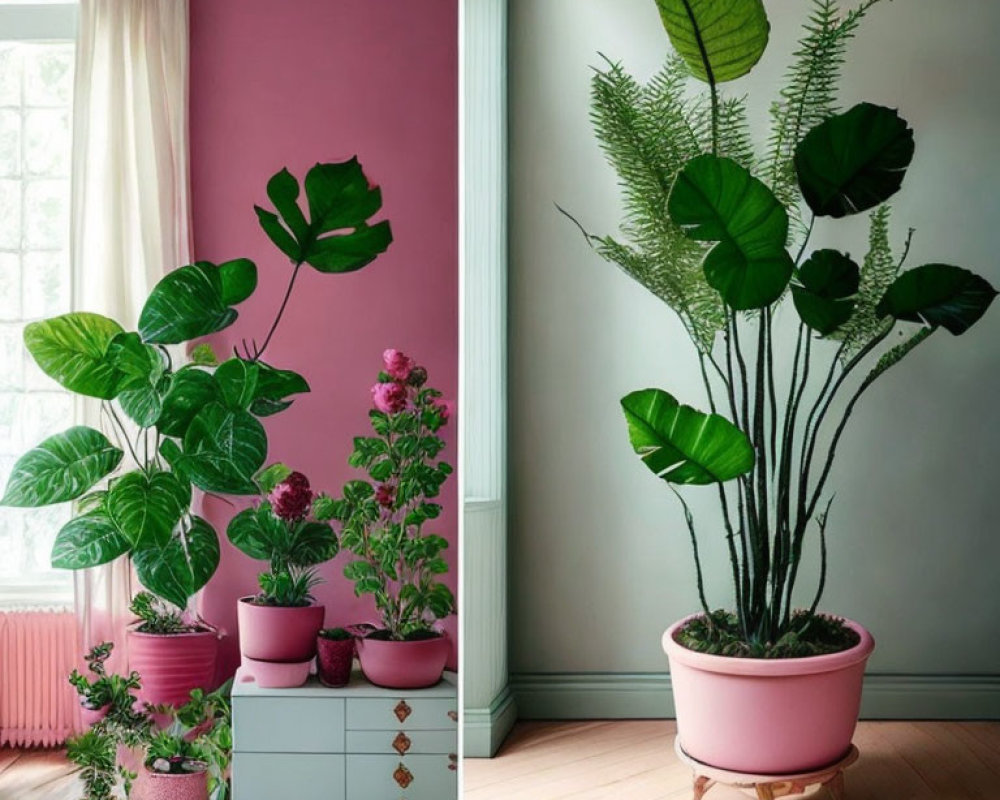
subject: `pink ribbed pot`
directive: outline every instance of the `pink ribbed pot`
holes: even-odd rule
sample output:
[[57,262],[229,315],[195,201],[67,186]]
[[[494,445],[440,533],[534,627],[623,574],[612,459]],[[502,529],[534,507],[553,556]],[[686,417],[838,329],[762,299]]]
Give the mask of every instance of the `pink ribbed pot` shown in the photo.
[[324,624],[325,607],[321,605],[294,607],[271,606],[254,604],[251,597],[242,597],[238,603],[238,615],[240,650],[243,655],[252,659],[277,662],[301,662],[315,657],[317,634]]
[[859,712],[865,664],[875,645],[872,636],[861,625],[845,619],[846,624],[860,636],[860,642],[848,650],[833,654],[801,658],[777,659],[734,658],[698,653],[680,646],[674,637],[690,617],[673,624],[664,634],[661,642],[668,657],[681,748],[692,758],[714,767],[737,772],[774,775],[804,772],[828,766],[844,756],[850,747]]
[[450,650],[450,643],[446,635],[442,634],[436,638],[412,641],[397,641],[367,638],[357,640],[356,648],[361,668],[366,678],[373,684],[387,688],[406,689],[424,688],[435,685],[441,678]]
[[184,705],[189,699],[190,691],[195,688],[210,689],[214,681],[218,648],[218,635],[213,630],[178,634],[158,634],[140,633],[132,627],[127,632],[130,668],[140,673],[142,685],[138,699],[153,704]]
[[159,773],[144,767],[131,795],[138,800],[208,800],[208,774],[204,771],[181,774],[173,774]]

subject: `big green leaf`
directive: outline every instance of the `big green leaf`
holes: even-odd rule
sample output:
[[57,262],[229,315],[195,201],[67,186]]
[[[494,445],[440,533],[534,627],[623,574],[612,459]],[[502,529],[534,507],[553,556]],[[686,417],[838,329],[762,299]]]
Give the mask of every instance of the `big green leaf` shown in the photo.
[[[261,507],[245,509],[234,516],[230,521],[227,528],[227,535],[230,541],[245,554],[251,558],[259,560],[270,560],[273,553],[287,551],[288,534],[266,519],[271,516],[269,511],[262,514],[261,510],[266,504],[262,504]],[[280,524],[277,520],[273,522]]]
[[883,203],[899,190],[914,153],[913,131],[895,110],[868,103],[860,103],[846,112],[831,117],[810,130],[798,145],[794,160],[800,188],[808,205],[816,215],[839,218],[864,211]]
[[51,555],[52,567],[73,570],[94,567],[111,561],[129,551],[131,544],[128,539],[115,525],[102,506],[72,519],[63,526],[56,536]]
[[289,554],[289,563],[293,565],[303,567],[321,564],[331,559],[337,555],[339,549],[337,537],[330,525],[318,522],[307,521],[299,524],[294,533]]
[[188,599],[205,585],[218,567],[220,553],[217,535],[211,525],[201,517],[192,516],[189,524],[183,522],[176,527],[167,543],[163,546],[149,545],[133,552],[133,561],[139,581],[151,592],[181,608],[187,607]]
[[215,372],[214,377],[220,389],[224,403],[228,408],[243,410],[249,408],[255,397],[258,380],[259,364],[236,357],[228,360],[219,365]]
[[830,334],[850,319],[855,305],[853,298],[859,290],[860,272],[859,266],[847,256],[835,250],[825,249],[814,252],[798,271],[798,285],[792,285],[793,301],[801,319],[808,326],[822,335]]
[[309,392],[310,387],[303,377],[294,371],[276,369],[262,362],[258,362],[258,373],[253,402],[250,408],[251,412],[260,417],[267,416],[283,410],[292,403],[285,398],[293,394]]
[[719,83],[734,80],[748,73],[759,60],[766,48],[769,36],[770,27],[762,0],[656,0],[663,24],[674,47],[687,64],[695,76],[706,82]]
[[204,490],[240,494],[256,494],[257,490],[253,477],[263,464],[266,457],[267,441],[263,427],[249,412],[230,409],[215,401],[202,409],[191,422],[184,436],[182,470],[196,486]]
[[321,272],[347,272],[361,268],[387,249],[393,238],[388,221],[370,224],[370,219],[383,206],[380,189],[371,186],[356,157],[345,162],[317,164],[306,174],[305,188],[310,218],[307,222],[298,201],[300,190],[298,181],[285,169],[273,176],[267,186],[268,196],[278,213],[254,206],[262,228],[268,236],[295,263],[306,262]]
[[233,323],[239,315],[230,305],[240,302],[248,296],[256,282],[256,269],[252,262],[244,259],[224,264],[225,271],[208,261],[181,267],[167,274],[152,290],[142,310],[139,321],[139,331],[144,341],[156,344],[176,344],[224,329]]
[[668,211],[671,218],[691,239],[718,242],[706,255],[703,266],[708,283],[719,292],[727,305],[737,310],[759,308],[770,304],[781,297],[795,267],[785,248],[789,220],[785,209],[766,186],[735,161],[710,155],[702,155],[690,160],[678,174],[668,200]]
[[24,331],[25,345],[42,371],[71,391],[88,396],[111,400],[117,395],[124,377],[108,354],[109,345],[123,330],[115,321],[96,313],[75,312],[28,324]]
[[954,266],[942,264],[928,264],[908,271],[898,276],[878,305],[875,311],[881,316],[890,315],[899,320],[925,323],[931,326],[942,326],[955,335],[962,334],[981,318],[998,293],[986,280],[970,271]]
[[219,385],[211,374],[195,368],[186,368],[174,374],[171,378],[170,386],[163,399],[163,407],[156,424],[161,433],[167,436],[182,437],[193,419],[203,408],[214,402],[221,401],[222,395]]
[[653,473],[670,483],[683,484],[707,484],[727,481],[751,471],[755,460],[753,447],[745,434],[725,418],[715,414],[707,414],[681,404],[667,392],[655,388],[629,393],[621,402],[628,426],[630,440],[634,449]]
[[106,501],[107,512],[119,530],[127,536],[133,546],[141,548],[152,545],[164,546],[168,541],[175,526],[189,508],[191,500],[191,487],[169,472],[158,472],[149,476],[136,470],[112,482]]
[[71,500],[80,496],[117,467],[123,456],[122,451],[112,445],[102,433],[89,427],[77,426],[48,438],[24,455],[15,463],[0,505],[23,507],[37,507]]

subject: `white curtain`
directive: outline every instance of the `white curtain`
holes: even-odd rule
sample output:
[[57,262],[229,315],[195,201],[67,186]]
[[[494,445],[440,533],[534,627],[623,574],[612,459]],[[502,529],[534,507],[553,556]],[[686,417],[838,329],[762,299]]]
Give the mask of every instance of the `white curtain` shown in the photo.
[[[81,0],[76,59],[72,160],[71,249],[74,309],[103,313],[133,331],[148,292],[164,273],[191,260],[187,100],[188,74],[188,0]],[[132,577],[129,562],[121,560],[76,574],[76,605],[84,648],[106,639],[116,642],[115,669],[123,669],[126,662],[124,627],[127,623]],[[102,428],[97,401],[84,403],[80,413],[85,423]]]

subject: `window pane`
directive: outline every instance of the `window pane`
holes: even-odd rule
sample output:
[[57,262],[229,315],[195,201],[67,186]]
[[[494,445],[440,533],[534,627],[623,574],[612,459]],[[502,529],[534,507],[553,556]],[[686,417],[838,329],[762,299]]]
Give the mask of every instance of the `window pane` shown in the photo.
[[0,252],[0,322],[14,321],[21,318],[21,297],[20,258],[18,253]]
[[59,45],[47,44],[24,48],[24,102],[27,107],[39,107],[52,106],[65,108],[70,105],[72,93],[73,57],[74,49],[72,44]]
[[70,272],[68,254],[64,252],[42,251],[38,252],[27,252],[23,254],[24,276],[23,317],[28,320],[59,315],[70,312]]
[[0,249],[8,249],[17,250],[20,246],[21,233],[20,229],[21,215],[21,181],[0,179]]
[[21,103],[21,50],[15,43],[7,42],[0,42],[0,107],[8,106],[19,107]]
[[21,364],[23,347],[21,333],[23,326],[19,324],[0,324],[0,391],[9,390],[19,390],[23,386]]
[[70,115],[67,109],[35,109],[25,112],[24,133],[25,161],[24,168],[25,173],[32,176],[61,177],[68,177],[71,146]]
[[68,239],[69,185],[67,180],[33,180],[25,182],[23,221],[23,243],[26,248],[51,248],[56,249],[65,247]]
[[17,110],[0,108],[0,177],[17,177],[20,173],[21,129],[21,115]]

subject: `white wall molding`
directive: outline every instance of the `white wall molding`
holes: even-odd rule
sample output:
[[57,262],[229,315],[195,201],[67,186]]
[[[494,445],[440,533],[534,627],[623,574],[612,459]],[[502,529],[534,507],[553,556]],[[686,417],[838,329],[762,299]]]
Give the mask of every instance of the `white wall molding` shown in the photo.
[[[674,712],[670,676],[664,673],[516,673],[511,675],[511,687],[521,719],[644,719],[673,718]],[[900,675],[872,674],[866,676],[861,713],[862,719],[945,719],[1000,720],[1000,676],[930,675]]]
[[7,40],[34,41],[46,41],[76,39],[79,11],[78,2],[64,3],[9,5],[0,4],[0,39]]
[[507,0],[461,0],[460,13],[460,269],[460,427],[462,522],[462,587],[459,607],[463,622],[463,644],[461,656],[464,756],[492,756],[517,717],[507,683],[507,438],[506,427],[507,405],[507,139],[506,62]]

